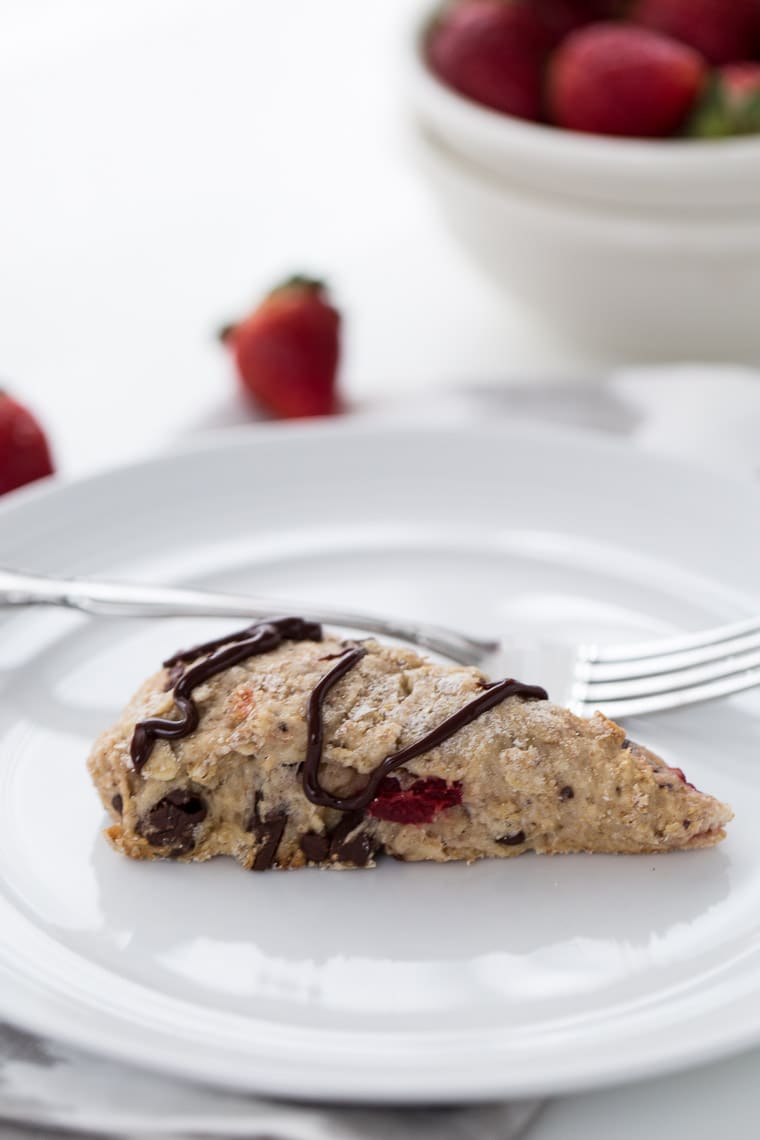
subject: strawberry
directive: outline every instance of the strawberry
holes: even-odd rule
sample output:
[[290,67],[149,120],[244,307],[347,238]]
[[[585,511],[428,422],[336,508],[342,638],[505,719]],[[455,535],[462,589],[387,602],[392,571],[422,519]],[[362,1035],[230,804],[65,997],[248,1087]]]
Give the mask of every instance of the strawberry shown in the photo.
[[52,474],[53,468],[49,448],[44,432],[35,418],[25,407],[6,394],[0,392],[0,494]]
[[569,33],[579,27],[594,21],[613,18],[623,13],[623,3],[619,0],[529,0],[533,9],[540,18],[555,45]]
[[756,0],[637,0],[631,12],[631,19],[651,29],[670,35],[701,52],[710,63],[719,64],[751,58],[760,47],[760,3]]
[[402,790],[399,780],[394,777],[386,777],[379,786],[377,795],[368,808],[369,815],[382,820],[406,824],[419,824],[430,823],[441,811],[462,803],[462,785],[459,781],[449,784],[440,777],[429,777],[415,780],[408,789]]
[[340,315],[330,303],[326,288],[320,281],[296,275],[274,289],[252,313],[240,322],[222,330],[220,337],[232,350],[243,389],[264,408],[278,417],[293,418],[331,414],[337,411],[336,379],[340,347]]
[[715,71],[704,97],[698,105],[689,125],[689,134],[695,137],[714,138],[736,135],[760,133],[760,63],[742,62],[725,65]]
[[533,4],[522,0],[460,0],[442,10],[431,26],[427,42],[427,59],[433,71],[446,83],[464,95],[485,106],[529,120],[540,120],[543,116],[542,82],[544,64],[553,42],[553,37]]
[[572,30],[589,22],[595,17],[589,0],[533,0],[532,7],[541,20],[554,45]]
[[657,137],[671,135],[679,129],[694,106],[704,84],[706,67],[700,55],[692,49],[666,36],[632,24],[610,22],[593,24],[571,33],[555,52],[550,65],[548,81],[549,100],[554,121],[561,126],[580,131],[620,136]]

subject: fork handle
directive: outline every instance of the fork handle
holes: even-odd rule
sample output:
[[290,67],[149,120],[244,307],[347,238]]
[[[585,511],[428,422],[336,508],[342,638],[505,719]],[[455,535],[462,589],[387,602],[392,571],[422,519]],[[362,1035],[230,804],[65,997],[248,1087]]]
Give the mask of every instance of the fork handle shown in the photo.
[[92,615],[119,617],[162,617],[197,616],[263,619],[286,613],[296,613],[305,619],[399,639],[443,655],[463,664],[476,665],[482,663],[497,646],[494,642],[470,637],[457,631],[435,625],[411,623],[349,611],[333,610],[298,601],[235,595],[180,588],[147,586],[52,577],[0,569],[0,608],[46,605],[72,608]]

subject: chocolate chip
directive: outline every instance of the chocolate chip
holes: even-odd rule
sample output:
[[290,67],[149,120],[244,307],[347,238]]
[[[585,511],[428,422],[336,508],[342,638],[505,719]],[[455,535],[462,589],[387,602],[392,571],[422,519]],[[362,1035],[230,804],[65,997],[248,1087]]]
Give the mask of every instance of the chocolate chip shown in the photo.
[[574,798],[574,791],[571,785],[566,785],[561,788],[559,793],[560,799],[564,801]]
[[116,812],[121,815],[123,811],[123,799],[121,794],[117,794],[112,797],[111,803]]
[[301,850],[309,862],[319,863],[324,861],[328,855],[330,846],[330,842],[327,836],[312,832],[309,832],[302,836],[300,843]]
[[629,749],[635,746],[635,742],[630,739],[626,737],[622,743],[621,747],[624,749]]
[[192,850],[195,845],[195,827],[206,818],[207,808],[203,798],[189,791],[178,789],[167,794],[152,807],[140,825],[139,831],[153,847],[171,847],[173,854],[183,854]]
[[282,733],[286,733],[289,731],[287,723],[281,722],[278,725],[278,730]]
[[514,846],[524,844],[526,837],[524,831],[520,830],[516,834],[498,839],[497,842],[506,846]]
[[691,820],[689,819],[684,819],[682,822],[684,829],[688,830],[691,825]]

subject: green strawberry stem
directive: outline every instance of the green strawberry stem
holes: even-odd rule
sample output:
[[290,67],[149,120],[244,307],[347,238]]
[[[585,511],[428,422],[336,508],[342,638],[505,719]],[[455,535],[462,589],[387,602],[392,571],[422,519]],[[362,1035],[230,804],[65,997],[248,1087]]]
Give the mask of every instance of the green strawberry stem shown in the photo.
[[294,274],[287,278],[271,290],[268,296],[272,296],[277,293],[287,290],[294,289],[318,293],[326,291],[326,285],[324,281],[304,274]]

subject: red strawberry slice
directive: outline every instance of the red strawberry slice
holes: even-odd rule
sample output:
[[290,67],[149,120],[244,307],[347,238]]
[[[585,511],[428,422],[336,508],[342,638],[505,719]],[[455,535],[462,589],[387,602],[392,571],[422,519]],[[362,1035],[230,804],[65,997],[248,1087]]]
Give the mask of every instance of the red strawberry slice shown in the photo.
[[47,439],[39,423],[30,411],[10,396],[0,393],[0,494],[52,474],[53,466]]
[[549,71],[549,100],[554,121],[559,125],[573,130],[610,135],[654,138],[674,134],[683,124],[696,102],[704,83],[706,72],[704,61],[694,50],[668,37],[631,24],[603,22],[584,27],[568,36],[554,54]]
[[368,808],[368,814],[381,820],[405,824],[418,824],[431,823],[438,813],[462,802],[462,785],[458,782],[450,784],[438,777],[432,777],[416,780],[408,789],[403,789],[399,780],[394,777],[386,777],[379,786],[377,795]]

